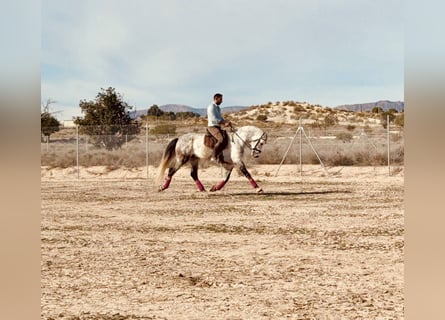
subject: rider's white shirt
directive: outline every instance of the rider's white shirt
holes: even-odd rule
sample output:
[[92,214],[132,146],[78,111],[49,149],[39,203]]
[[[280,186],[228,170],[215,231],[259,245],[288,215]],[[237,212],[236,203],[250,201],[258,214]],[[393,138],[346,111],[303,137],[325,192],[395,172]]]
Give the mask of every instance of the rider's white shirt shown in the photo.
[[220,106],[213,103],[212,103],[207,107],[208,125],[209,126],[219,126],[221,121],[224,121],[223,117],[221,115],[221,111]]

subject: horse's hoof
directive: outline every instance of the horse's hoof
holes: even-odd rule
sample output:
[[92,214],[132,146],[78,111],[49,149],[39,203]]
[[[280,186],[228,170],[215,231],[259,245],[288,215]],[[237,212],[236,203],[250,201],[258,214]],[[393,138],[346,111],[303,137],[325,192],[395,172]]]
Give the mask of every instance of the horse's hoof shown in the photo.
[[216,187],[217,186],[212,186],[210,190],[210,192],[214,192],[218,190]]
[[158,192],[161,192],[165,190],[161,185],[158,189]]
[[262,188],[257,188],[256,191],[256,193],[263,193],[264,192]]

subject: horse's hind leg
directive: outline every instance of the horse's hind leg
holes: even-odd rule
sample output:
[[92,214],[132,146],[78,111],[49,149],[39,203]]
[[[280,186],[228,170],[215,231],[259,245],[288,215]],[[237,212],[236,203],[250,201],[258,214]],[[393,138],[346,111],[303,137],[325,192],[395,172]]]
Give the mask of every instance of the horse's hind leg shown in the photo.
[[172,178],[174,174],[177,170],[178,169],[174,170],[176,169],[172,167],[170,167],[168,171],[168,174],[163,184],[160,186],[158,191],[162,191],[168,188],[171,182]]
[[168,188],[171,182],[173,175],[190,159],[186,158],[184,158],[180,161],[176,161],[174,166],[169,168],[167,176],[163,184],[159,187],[158,191],[162,191]]
[[197,186],[199,191],[201,192],[205,191],[205,189],[198,177],[198,176],[199,158],[192,158],[191,161],[192,168],[191,171],[191,176],[195,182]]

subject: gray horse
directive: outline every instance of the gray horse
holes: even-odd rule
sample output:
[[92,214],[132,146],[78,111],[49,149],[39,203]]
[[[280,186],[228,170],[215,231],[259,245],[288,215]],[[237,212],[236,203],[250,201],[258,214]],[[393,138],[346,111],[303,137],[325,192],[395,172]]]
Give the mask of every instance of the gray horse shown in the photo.
[[[199,160],[204,159],[210,159],[213,154],[213,150],[204,143],[205,139],[205,134],[188,133],[170,141],[165,150],[159,168],[158,182],[161,183],[164,177],[166,169],[168,168],[168,173],[166,179],[159,188],[159,192],[168,188],[174,174],[187,162],[191,162],[191,176],[195,182],[199,191],[206,191],[198,177]],[[249,181],[253,188],[258,192],[263,192],[249,173],[243,161],[244,151],[249,148],[252,157],[257,158],[260,154],[263,146],[267,141],[267,134],[256,126],[244,126],[237,129],[233,129],[229,134],[230,142],[223,151],[225,162],[222,166],[225,170],[225,178],[209,190],[213,192],[222,189],[229,180],[232,171],[235,165],[239,166],[240,170]]]

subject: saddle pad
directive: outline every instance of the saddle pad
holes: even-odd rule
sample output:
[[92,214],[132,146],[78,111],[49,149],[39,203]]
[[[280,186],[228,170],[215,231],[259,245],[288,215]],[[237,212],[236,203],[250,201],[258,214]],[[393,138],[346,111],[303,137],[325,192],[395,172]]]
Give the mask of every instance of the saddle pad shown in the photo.
[[[213,149],[217,141],[216,138],[213,137],[208,130],[209,129],[206,129],[206,133],[204,136],[204,144],[205,146]],[[227,146],[228,142],[229,141],[227,132],[224,130],[222,130],[223,140],[222,149],[223,149]]]

